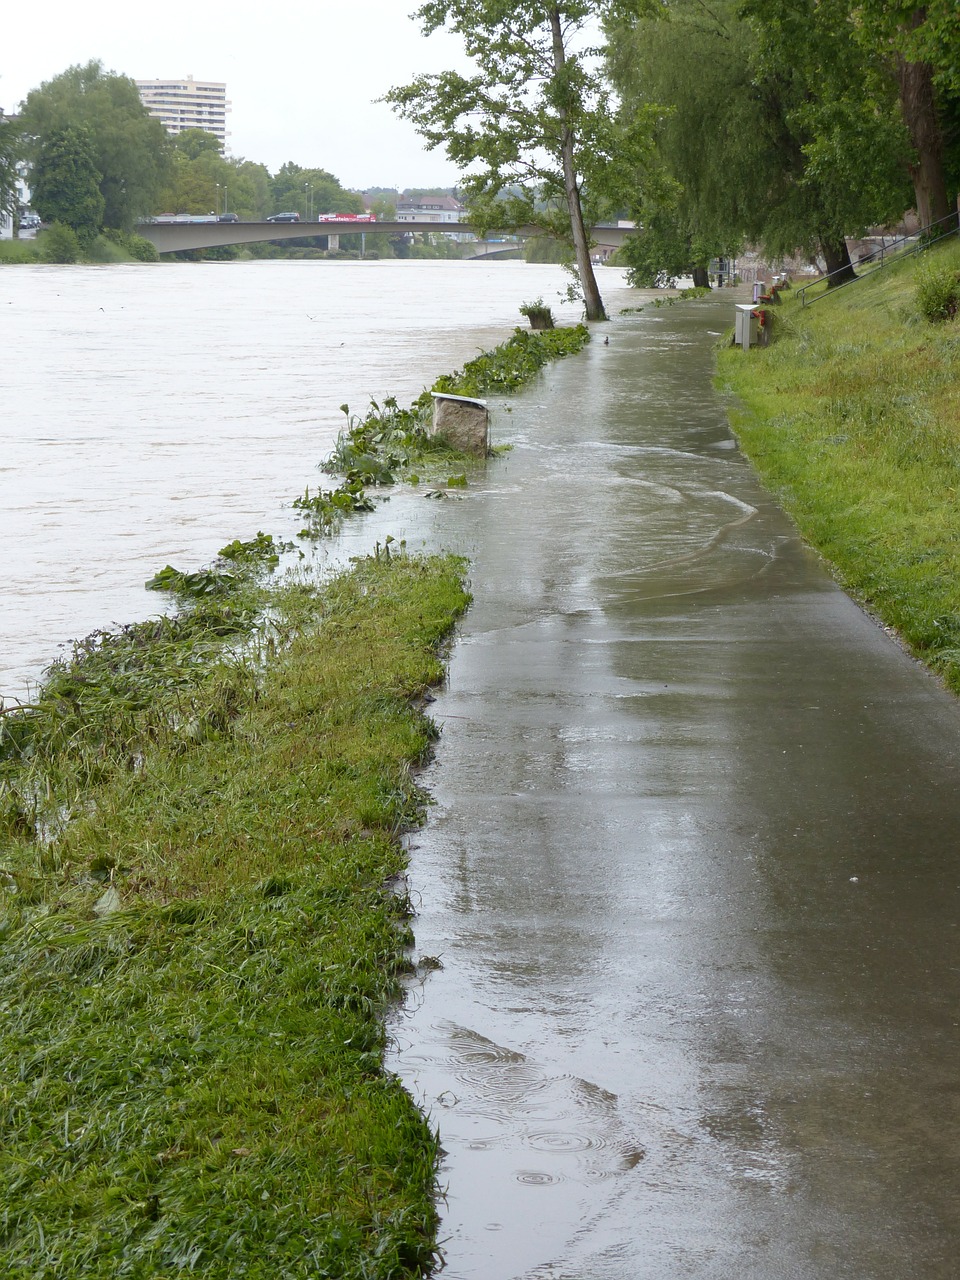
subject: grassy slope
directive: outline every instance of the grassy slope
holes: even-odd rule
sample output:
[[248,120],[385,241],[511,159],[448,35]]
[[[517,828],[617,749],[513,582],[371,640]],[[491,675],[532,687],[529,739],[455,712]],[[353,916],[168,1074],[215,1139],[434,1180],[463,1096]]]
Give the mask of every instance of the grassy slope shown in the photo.
[[[720,354],[719,383],[739,398],[729,415],[741,445],[809,541],[832,563],[840,583],[901,635],[909,646],[960,691],[960,320],[933,325],[920,318],[914,299],[917,259],[911,257],[802,311],[788,293],[775,315],[775,344],[745,353],[734,347]],[[928,259],[960,269],[960,244],[954,242],[929,252]]]
[[48,844],[8,831],[3,850],[4,911],[0,952],[0,1047],[5,1065],[0,1095],[0,1273],[45,1280],[99,1277],[397,1277],[418,1274],[433,1258],[435,1138],[408,1096],[382,1068],[384,1009],[396,997],[410,939],[406,903],[387,886],[404,864],[397,834],[417,819],[423,801],[409,768],[428,754],[433,728],[409,701],[443,676],[437,648],[466,604],[459,561],[365,560],[300,613],[296,638],[263,672],[231,666],[230,714],[196,735],[161,732],[134,766],[108,772],[83,801],[81,814]]

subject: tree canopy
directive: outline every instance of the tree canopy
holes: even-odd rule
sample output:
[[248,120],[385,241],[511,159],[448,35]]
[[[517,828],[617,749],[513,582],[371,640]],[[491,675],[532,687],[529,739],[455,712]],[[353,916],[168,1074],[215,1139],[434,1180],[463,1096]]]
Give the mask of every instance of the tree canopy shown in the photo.
[[102,224],[105,202],[100,188],[101,176],[96,167],[92,140],[87,130],[82,127],[55,129],[46,134],[37,151],[33,171],[32,204],[43,221],[63,224],[75,232],[81,245],[88,245],[96,236]]
[[154,211],[156,198],[169,172],[170,144],[162,124],[147,113],[133,79],[105,71],[100,61],[92,61],[83,66],[73,66],[28,94],[18,120],[26,140],[26,155],[33,165],[50,136],[66,129],[86,129],[104,201],[103,224],[128,231],[139,217]]
[[596,45],[596,24],[605,6],[598,0],[432,0],[415,11],[426,35],[445,25],[463,39],[464,49],[478,69],[473,76],[454,71],[418,76],[412,83],[393,88],[385,98],[403,118],[410,119],[431,148],[441,146],[464,173],[463,189],[472,221],[479,229],[532,225],[573,244],[588,319],[604,319],[603,306],[591,260],[587,225],[616,206],[645,135],[643,112],[617,121]]
[[906,159],[909,145],[897,107],[896,89],[879,56],[862,48],[847,0],[715,0],[708,6],[693,0],[647,3],[622,4],[608,25],[610,70],[627,114],[644,104],[659,111],[654,166],[633,207],[646,232],[630,253],[649,270],[661,255],[676,274],[686,246],[689,271],[708,257],[753,242],[777,257],[799,251],[822,254],[829,269],[850,270],[845,237],[899,218],[909,203]]

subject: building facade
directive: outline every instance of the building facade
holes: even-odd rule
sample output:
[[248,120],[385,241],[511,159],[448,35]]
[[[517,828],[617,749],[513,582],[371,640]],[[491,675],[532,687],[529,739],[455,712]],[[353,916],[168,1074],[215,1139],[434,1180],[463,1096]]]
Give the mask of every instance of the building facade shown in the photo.
[[460,221],[465,209],[454,197],[430,195],[418,198],[413,198],[402,196],[398,199],[396,207],[396,221],[401,222],[417,222],[456,223]]
[[141,99],[151,115],[160,120],[171,135],[176,136],[189,128],[200,128],[214,134],[225,149],[229,133],[226,127],[226,116],[231,106],[226,97],[226,84],[222,82],[197,81],[191,76],[180,79],[135,80]]

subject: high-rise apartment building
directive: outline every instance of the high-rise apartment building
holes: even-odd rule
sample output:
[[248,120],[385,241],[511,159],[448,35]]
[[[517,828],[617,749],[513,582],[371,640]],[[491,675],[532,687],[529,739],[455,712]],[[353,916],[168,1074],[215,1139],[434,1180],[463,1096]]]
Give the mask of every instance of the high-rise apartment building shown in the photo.
[[225,147],[228,134],[226,127],[226,114],[231,105],[226,98],[226,83],[194,80],[193,75],[182,79],[135,80],[141,99],[151,115],[161,120],[169,133],[175,136],[190,128],[200,128],[214,134]]

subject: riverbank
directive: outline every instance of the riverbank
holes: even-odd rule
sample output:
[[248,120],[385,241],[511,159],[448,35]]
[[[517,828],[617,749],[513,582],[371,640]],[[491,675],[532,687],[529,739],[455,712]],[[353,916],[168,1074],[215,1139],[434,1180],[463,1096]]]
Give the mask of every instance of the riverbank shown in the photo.
[[[412,702],[443,677],[439,649],[467,602],[459,561],[379,555],[317,591],[304,582],[270,597],[271,633],[286,639],[269,663],[211,656],[182,681],[157,681],[149,708],[115,708],[124,732],[84,734],[74,723],[68,747],[85,737],[70,764],[38,765],[44,754],[24,743],[46,839],[30,840],[23,810],[5,810],[2,1055],[7,1066],[1,1172],[6,1212],[0,1240],[0,1270],[53,1278],[196,1272],[209,1277],[316,1275],[396,1277],[417,1274],[433,1255],[435,1137],[397,1081],[382,1071],[383,1016],[410,964],[409,903],[390,883],[404,871],[399,834],[419,820],[425,802],[412,770],[428,757],[435,730]],[[47,780],[58,802],[71,782],[81,783],[68,806],[47,807]],[[84,662],[73,673],[79,699],[84,681]]]
[[[198,1271],[209,1277],[323,1275],[370,1280],[420,1275],[435,1261],[437,1138],[384,1060],[386,1011],[401,995],[400,978],[415,969],[401,836],[420,821],[426,801],[414,774],[429,756],[437,730],[418,704],[443,677],[442,646],[468,602],[462,559],[398,554],[392,537],[328,582],[303,571],[276,582],[269,576],[285,547],[262,534],[223,548],[214,566],[186,574],[167,566],[147,585],[179,594],[180,613],[89,637],[50,671],[29,706],[0,709],[0,834],[3,838],[0,985],[7,1013],[0,1040],[8,1071],[0,1177],[8,1210],[0,1240],[0,1269],[65,1279]],[[429,395],[405,410],[390,397],[361,418],[351,414],[330,465],[345,478],[340,488],[293,504],[307,522],[300,537],[313,543],[379,501],[379,487],[400,479],[462,490],[471,460],[424,438]],[[547,361],[580,348],[589,334],[582,326],[539,336],[522,331],[442,380],[454,388],[516,389]]]
[[957,502],[957,469],[960,464],[960,344],[956,319],[934,322],[924,318],[917,299],[918,277],[960,271],[960,246],[954,241],[917,258],[908,258],[803,310],[788,293],[774,313],[774,343],[763,350],[725,349],[719,357],[718,385],[734,396],[729,415],[741,446],[806,538],[828,561],[842,586],[904,640],[909,649],[960,693],[960,507]]

